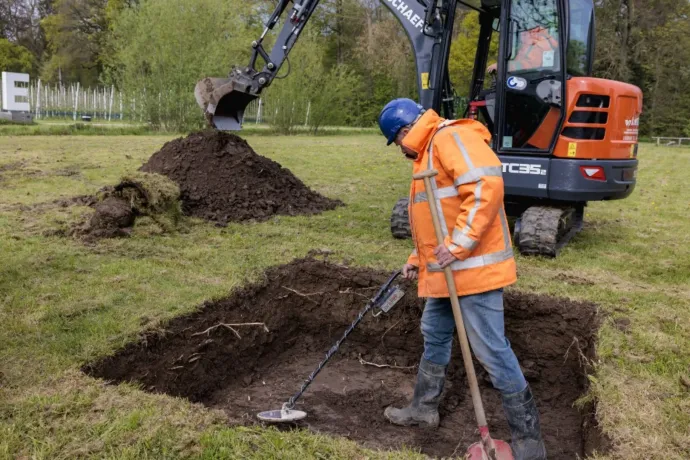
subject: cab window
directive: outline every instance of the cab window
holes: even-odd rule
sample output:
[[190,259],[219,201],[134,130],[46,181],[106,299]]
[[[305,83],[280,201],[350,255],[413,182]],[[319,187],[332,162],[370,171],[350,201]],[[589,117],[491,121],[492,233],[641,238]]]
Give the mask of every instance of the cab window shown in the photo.
[[511,22],[509,32],[511,36],[508,63],[508,71],[512,73],[547,70],[552,71],[559,71],[558,49],[559,45],[558,16],[556,0],[513,0],[511,4],[510,17]]
[[592,47],[592,35],[594,22],[593,9],[593,5],[591,0],[570,0],[569,5],[569,18],[570,22],[566,62],[568,74],[576,76],[586,76],[591,73]]

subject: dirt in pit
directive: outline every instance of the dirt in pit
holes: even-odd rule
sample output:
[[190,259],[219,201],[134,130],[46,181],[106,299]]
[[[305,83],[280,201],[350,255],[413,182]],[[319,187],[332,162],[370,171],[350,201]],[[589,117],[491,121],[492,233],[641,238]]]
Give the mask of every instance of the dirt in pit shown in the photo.
[[216,222],[221,225],[248,220],[263,221],[275,215],[315,214],[332,209],[344,203],[323,196],[311,190],[287,169],[276,162],[255,153],[246,141],[235,135],[221,131],[207,130],[168,142],[141,167],[141,171],[166,175],[179,185],[183,210],[185,214]]
[[[205,303],[198,312],[170,321],[161,333],[152,333],[114,355],[84,367],[86,373],[114,382],[131,381],[140,383],[145,390],[181,396],[225,411],[231,424],[255,424],[258,411],[278,408],[294,392],[390,274],[370,270],[349,268],[309,258],[267,271],[263,282],[245,287],[223,300]],[[366,317],[300,400],[297,408],[307,411],[309,417],[285,429],[303,428],[349,438],[373,448],[399,448],[406,445],[433,456],[461,455],[468,445],[478,440],[469,390],[456,343],[441,408],[441,427],[435,431],[391,426],[382,415],[386,405],[403,404],[412,397],[417,364],[423,348],[419,322],[423,306],[412,286],[403,284],[408,292],[388,315]],[[593,356],[598,321],[595,305],[508,291],[505,303],[506,332],[537,398],[547,450],[551,459],[571,459],[601,445],[590,413],[581,413],[572,403],[586,391],[585,358]],[[491,387],[487,374],[476,365],[490,427],[496,438],[507,440],[511,437],[502,412],[499,393]],[[260,323],[264,325],[224,326],[220,324]]]

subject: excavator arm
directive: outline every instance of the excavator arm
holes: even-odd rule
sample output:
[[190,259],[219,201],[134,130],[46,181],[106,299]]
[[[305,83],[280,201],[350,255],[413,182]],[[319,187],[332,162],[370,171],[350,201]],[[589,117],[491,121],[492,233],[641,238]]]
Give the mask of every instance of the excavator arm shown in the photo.
[[[260,37],[252,43],[252,54],[247,67],[234,67],[226,79],[208,77],[198,82],[195,89],[195,96],[211,126],[221,130],[241,130],[244,111],[248,104],[259,96],[263,90],[271,84],[285,61],[318,4],[319,0],[280,0],[270,16]],[[415,59],[420,103],[426,108],[432,108],[450,118],[454,116],[453,92],[448,75],[448,59],[452,29],[455,15],[457,0],[379,0],[388,8],[401,24],[413,48]],[[281,21],[282,26],[270,53],[263,47],[264,38]]]

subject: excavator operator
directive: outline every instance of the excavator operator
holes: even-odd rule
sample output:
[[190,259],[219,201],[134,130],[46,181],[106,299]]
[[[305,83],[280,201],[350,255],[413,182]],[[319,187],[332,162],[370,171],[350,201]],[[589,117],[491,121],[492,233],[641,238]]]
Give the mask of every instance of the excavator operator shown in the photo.
[[558,45],[556,38],[544,26],[538,26],[525,31],[521,31],[518,35],[518,42],[517,53],[515,57],[508,61],[508,71],[512,73],[524,70],[531,70],[545,68],[553,68],[558,61],[556,56]]
[[536,403],[509,342],[504,334],[503,289],[517,280],[511,240],[503,204],[504,189],[501,162],[488,145],[490,134],[482,124],[473,120],[445,120],[432,110],[425,110],[411,99],[395,99],[385,106],[379,116],[379,126],[389,144],[394,143],[400,147],[404,156],[413,162],[414,175],[428,169],[438,169],[438,174],[432,183],[436,190],[437,206],[442,215],[445,243],[437,246],[426,192],[421,181],[412,181],[409,213],[415,249],[403,267],[403,275],[409,280],[418,279],[418,295],[427,299],[421,322],[424,345],[412,401],[404,408],[387,407],[383,415],[394,424],[408,426],[438,427],[440,420],[438,409],[450,358],[455,323],[443,270],[448,264],[452,268],[469,341],[476,357],[489,374],[494,387],[501,392],[504,410],[511,430],[514,459],[546,459]]
[[[532,70],[546,68],[553,68],[557,63],[556,54],[558,51],[558,42],[553,33],[543,26],[537,26],[531,29],[519,32],[516,36],[517,39],[515,56],[508,60],[508,72],[513,73],[518,73],[523,70]],[[486,72],[491,75],[496,75],[497,71],[497,64],[493,63],[487,67]]]

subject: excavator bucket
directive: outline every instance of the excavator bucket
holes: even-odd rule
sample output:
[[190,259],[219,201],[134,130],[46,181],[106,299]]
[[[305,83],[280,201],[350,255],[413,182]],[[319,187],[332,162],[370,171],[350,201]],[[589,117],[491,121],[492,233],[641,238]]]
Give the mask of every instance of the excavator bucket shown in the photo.
[[223,131],[235,131],[241,129],[245,109],[251,101],[259,97],[248,92],[248,87],[231,78],[226,79],[208,77],[197,82],[195,89],[195,97],[197,102],[202,109],[210,126]]

